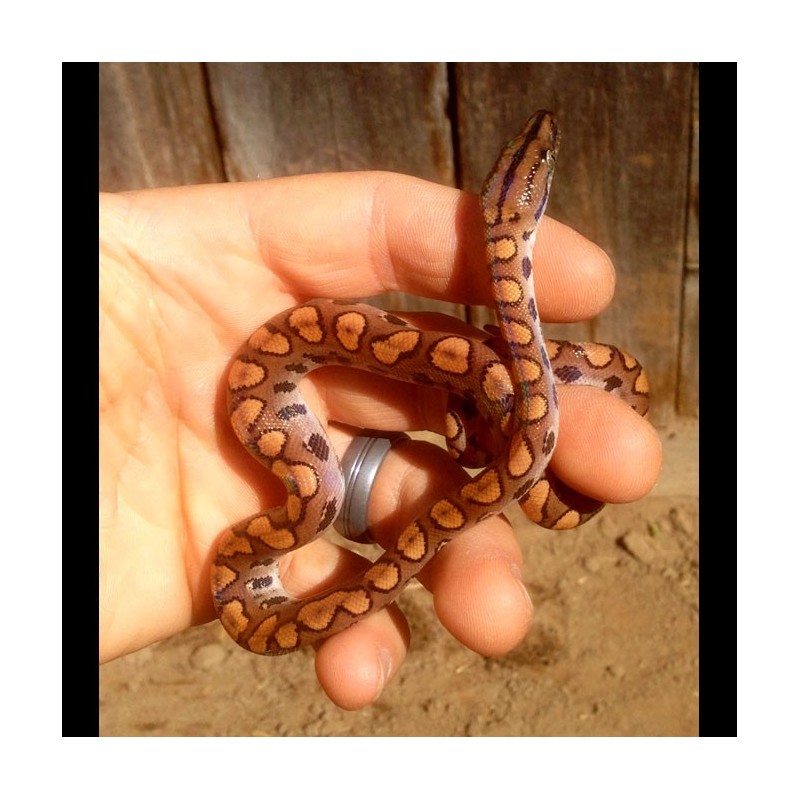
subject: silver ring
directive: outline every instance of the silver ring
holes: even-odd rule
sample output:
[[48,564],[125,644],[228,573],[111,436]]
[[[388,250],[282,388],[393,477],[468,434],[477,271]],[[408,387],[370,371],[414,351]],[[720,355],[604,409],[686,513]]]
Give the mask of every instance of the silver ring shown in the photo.
[[395,444],[410,438],[404,433],[389,433],[381,431],[365,430],[351,442],[342,460],[342,470],[345,482],[345,495],[340,513],[334,523],[334,528],[344,537],[355,542],[368,543],[373,541],[368,532],[367,519],[367,509],[369,497],[379,468],[386,456]]

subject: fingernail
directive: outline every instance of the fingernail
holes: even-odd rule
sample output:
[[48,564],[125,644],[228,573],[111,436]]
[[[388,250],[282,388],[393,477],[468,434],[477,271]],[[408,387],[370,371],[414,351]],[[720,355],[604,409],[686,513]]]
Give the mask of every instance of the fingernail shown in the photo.
[[522,576],[521,567],[516,563],[510,563],[511,574],[515,577],[530,610],[533,611],[533,603]]
[[393,669],[393,661],[391,653],[388,648],[382,647],[378,649],[378,657],[381,674],[381,684],[378,694],[383,691],[383,689],[387,684],[391,677]]

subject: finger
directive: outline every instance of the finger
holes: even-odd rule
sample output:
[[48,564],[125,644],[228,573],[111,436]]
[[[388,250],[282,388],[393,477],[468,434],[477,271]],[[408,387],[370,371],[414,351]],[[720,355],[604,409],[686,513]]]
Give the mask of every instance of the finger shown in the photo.
[[[512,529],[504,518],[496,516],[466,529],[446,545],[417,577],[433,593],[436,612],[445,628],[468,648],[485,655],[498,655],[509,651],[523,639],[532,621],[532,605],[521,579],[522,556]],[[373,537],[384,547],[390,547],[404,528],[428,506],[453,492],[463,481],[463,471],[439,448],[426,442],[415,441],[396,444],[383,462],[370,495],[367,519]]]
[[[491,304],[490,277],[486,264],[483,220],[477,196],[395,173],[362,173],[319,175],[256,184],[250,197],[254,232],[269,266],[306,296],[361,297],[394,290],[450,301]],[[534,260],[542,318],[554,321],[571,321],[593,316],[605,307],[613,294],[614,274],[610,261],[602,250],[566,226],[545,217],[540,229]]]
[[650,423],[635,412],[621,399],[593,387],[559,386],[558,391],[560,417],[558,439],[550,464],[559,477],[577,491],[604,502],[619,503],[635,501],[647,494],[654,486],[661,468],[662,448],[658,435]]
[[[250,322],[245,300],[255,305],[273,301],[321,296],[351,298],[398,290],[453,302],[491,304],[490,281],[484,251],[484,224],[477,196],[415,178],[392,173],[368,172],[312,175],[256,182],[162,189],[103,196],[106,223],[113,228],[125,225],[148,230],[142,245],[144,259],[158,265],[161,279],[169,281],[170,273],[191,268],[204,280],[194,288],[202,303],[221,295],[237,299],[236,316]],[[534,257],[539,312],[546,321],[572,321],[594,316],[608,304],[614,289],[614,270],[605,252],[569,228],[545,216],[540,226]],[[207,267],[209,260],[220,272],[214,275]],[[179,245],[180,259],[169,255]],[[210,298],[201,295],[205,285]],[[269,312],[280,308],[263,306]]]
[[[398,607],[391,605],[317,645],[316,672],[320,685],[333,702],[345,709],[351,710],[363,707],[375,701],[400,668],[407,653],[409,642],[409,628]],[[286,559],[287,565],[281,567],[281,578],[288,591],[295,596],[306,597],[342,584],[368,568],[369,561],[326,540],[317,540]]]
[[393,605],[325,641],[319,646],[316,659],[316,674],[322,688],[334,703],[347,710],[362,708],[375,701],[396,674],[405,658],[410,638],[408,626],[397,606]]
[[460,641],[474,651],[488,657],[497,657],[510,651],[521,643],[530,628],[534,614],[533,604],[522,579],[522,557],[517,539],[505,519],[498,516],[487,520],[469,530],[445,548],[426,570],[420,581],[433,592],[435,610],[442,624]]

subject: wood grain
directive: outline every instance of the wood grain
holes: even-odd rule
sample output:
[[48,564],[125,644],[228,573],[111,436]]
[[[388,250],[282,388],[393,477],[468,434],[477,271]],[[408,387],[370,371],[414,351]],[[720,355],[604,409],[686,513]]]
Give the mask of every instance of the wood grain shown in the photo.
[[99,95],[100,105],[99,133],[100,155],[99,184],[102,191],[116,191],[224,181],[224,177],[206,90],[203,69],[200,64],[127,64],[105,63],[100,65]]
[[443,64],[313,64],[209,64],[210,88],[218,120],[227,172],[231,181],[329,171],[380,169],[398,171],[449,185],[454,180],[450,124],[446,114],[447,82]]

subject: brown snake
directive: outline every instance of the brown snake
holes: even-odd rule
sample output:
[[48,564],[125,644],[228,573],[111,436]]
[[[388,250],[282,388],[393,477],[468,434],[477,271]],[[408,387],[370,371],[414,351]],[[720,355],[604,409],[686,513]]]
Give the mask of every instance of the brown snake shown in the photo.
[[[257,329],[235,356],[228,377],[228,410],[235,433],[250,453],[284,482],[288,497],[285,505],[260,512],[234,525],[221,536],[212,570],[212,589],[217,612],[228,634],[241,646],[259,655],[288,653],[340,631],[391,603],[444,544],[482,519],[497,514],[516,499],[533,521],[556,530],[574,527],[595,514],[603,505],[570,489],[546,470],[559,430],[555,384],[590,384],[622,397],[642,416],[648,409],[648,385],[643,369],[633,357],[613,346],[544,340],[533,292],[532,257],[537,225],[545,209],[559,143],[558,130],[552,113],[540,110],[528,120],[518,136],[505,145],[483,185],[480,198],[485,224],[486,251],[498,324],[496,336],[483,340],[416,329],[398,317],[371,306],[316,299],[284,311]],[[344,487],[338,459],[320,422],[309,412],[298,389],[299,378],[317,367],[330,364],[345,365],[409,382],[443,388],[465,400],[464,411],[453,405],[445,420],[448,450],[465,465],[486,467],[429,508],[403,530],[393,547],[356,577],[341,585],[302,600],[288,596],[280,581],[280,558],[324,533],[341,509]],[[495,441],[492,457],[484,456],[486,440]]]

